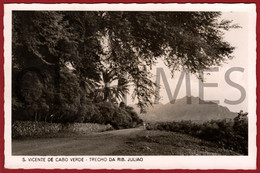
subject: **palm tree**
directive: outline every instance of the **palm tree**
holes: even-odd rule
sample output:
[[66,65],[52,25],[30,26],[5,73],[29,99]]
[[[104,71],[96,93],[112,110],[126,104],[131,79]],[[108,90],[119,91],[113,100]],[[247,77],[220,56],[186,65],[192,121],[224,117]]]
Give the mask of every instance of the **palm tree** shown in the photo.
[[[129,83],[125,76],[126,75],[119,74],[116,69],[103,69],[101,75],[101,80],[98,85],[98,87],[95,91],[95,96],[103,101],[108,101],[117,103],[121,100],[122,101],[129,90],[128,87],[129,86],[128,83]],[[113,84],[113,83],[117,83],[118,84]]]

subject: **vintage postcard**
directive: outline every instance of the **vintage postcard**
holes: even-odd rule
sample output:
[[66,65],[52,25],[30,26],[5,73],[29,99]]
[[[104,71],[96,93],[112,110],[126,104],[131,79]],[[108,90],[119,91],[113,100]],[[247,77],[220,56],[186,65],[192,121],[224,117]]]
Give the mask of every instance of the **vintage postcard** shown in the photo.
[[4,28],[5,122],[4,126],[5,130],[5,168],[14,169],[175,169],[206,169],[255,170],[257,153],[256,138],[256,10],[255,4],[149,4],[4,4]]

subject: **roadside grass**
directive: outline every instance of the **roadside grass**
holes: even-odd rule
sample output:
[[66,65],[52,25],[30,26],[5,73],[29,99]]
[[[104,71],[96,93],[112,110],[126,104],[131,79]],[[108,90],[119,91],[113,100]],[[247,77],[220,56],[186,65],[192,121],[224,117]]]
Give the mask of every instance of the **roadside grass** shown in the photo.
[[114,152],[113,155],[240,155],[240,154],[230,150],[225,149],[212,142],[207,141],[188,135],[179,133],[162,131],[154,130],[148,131],[143,131],[135,137],[130,137],[128,141],[125,142],[125,146],[117,151]]

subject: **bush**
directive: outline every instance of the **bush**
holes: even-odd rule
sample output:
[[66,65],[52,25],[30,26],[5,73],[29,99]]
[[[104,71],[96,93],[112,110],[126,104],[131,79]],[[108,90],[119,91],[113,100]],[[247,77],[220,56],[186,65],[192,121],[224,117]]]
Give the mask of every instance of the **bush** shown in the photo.
[[119,107],[115,104],[111,102],[102,102],[96,103],[90,102],[84,106],[79,110],[77,119],[73,122],[85,123],[89,122],[90,123],[109,124],[113,126],[113,128],[117,129],[126,128],[130,128],[135,127],[143,122],[138,116],[138,115],[134,110],[132,107],[126,106],[121,106]]
[[69,124],[53,123],[40,122],[24,121],[15,121],[12,125],[12,138],[17,139],[17,138],[30,137],[39,137],[54,136],[61,132],[66,132],[66,134],[73,133],[83,134],[87,134],[93,132],[100,132],[114,129],[111,125],[104,125],[93,123],[73,123]]
[[70,123],[89,123],[108,124],[112,125],[114,129],[129,128],[135,127],[143,122],[142,121],[132,107],[126,106],[122,106],[118,107],[115,103],[105,101],[103,102],[95,103],[90,100],[87,100],[87,98],[82,98],[81,102],[85,104],[81,104],[79,108],[73,108],[73,106],[68,104],[55,110],[55,113],[50,115],[46,113],[45,118],[39,119],[34,119],[34,117],[28,116],[35,113],[27,113],[32,109],[25,109],[21,117],[25,117],[24,119],[20,119],[16,118],[16,120],[28,121],[43,122],[43,121],[51,123],[63,123],[64,125]]
[[115,113],[118,108],[117,107],[117,106],[110,102],[102,102],[97,104],[99,111],[103,118],[102,123],[107,124],[111,123],[111,122],[113,119]]
[[226,148],[240,153],[246,155],[248,154],[248,124],[247,113],[240,112],[237,117],[235,117],[232,121],[226,120],[214,120],[203,123],[204,124],[192,123],[191,121],[169,122],[165,122],[155,123],[150,125],[148,130],[161,130],[177,132],[191,135],[205,140],[210,141],[217,143],[221,147]]
[[131,128],[136,126],[137,125],[142,123],[142,121],[132,107],[127,106],[123,106],[119,107],[114,104],[110,102],[102,102],[98,104],[100,114],[101,114],[103,118],[103,122],[101,123],[107,124],[111,124],[114,128],[118,129],[125,128]]
[[53,123],[36,122],[28,121],[15,121],[12,125],[12,138],[31,137],[39,137],[50,134],[54,134],[59,132],[62,130],[62,126],[61,124]]

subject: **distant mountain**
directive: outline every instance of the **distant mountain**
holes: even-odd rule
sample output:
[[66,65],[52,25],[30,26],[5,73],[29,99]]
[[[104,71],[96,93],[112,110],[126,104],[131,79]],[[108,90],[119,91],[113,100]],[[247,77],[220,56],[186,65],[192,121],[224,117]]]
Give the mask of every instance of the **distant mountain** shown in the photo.
[[[176,100],[173,104],[173,102],[168,103],[164,105],[162,103],[158,104],[154,104],[154,105],[149,107],[146,114],[140,114],[140,109],[136,106],[138,105],[132,105],[141,118],[146,121],[175,121],[188,120],[202,122],[211,120],[226,119],[233,119],[237,114],[233,112],[232,112],[226,107],[217,104],[212,102],[207,102],[202,100],[198,97],[192,97],[186,97]],[[187,102],[188,99],[191,102]]]

